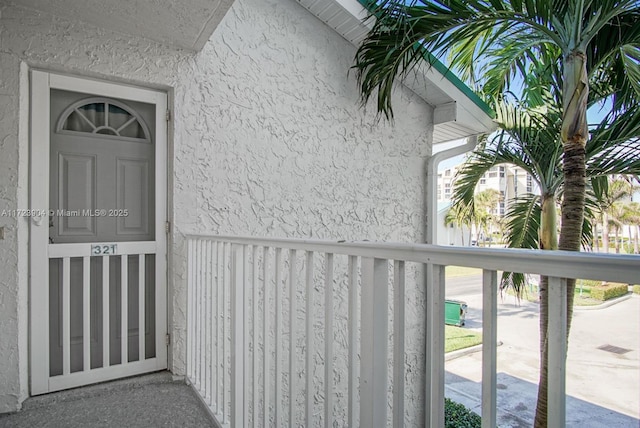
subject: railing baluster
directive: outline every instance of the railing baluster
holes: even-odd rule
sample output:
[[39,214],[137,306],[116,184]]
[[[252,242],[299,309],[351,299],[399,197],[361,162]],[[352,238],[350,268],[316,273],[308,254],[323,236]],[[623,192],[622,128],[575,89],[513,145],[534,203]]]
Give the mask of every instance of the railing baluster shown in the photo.
[[204,277],[204,252],[205,240],[199,240],[198,245],[198,314],[198,328],[199,332],[198,341],[198,351],[199,357],[198,366],[198,388],[204,392],[204,384],[205,348],[204,316],[206,312],[204,298],[205,294]]
[[427,264],[427,314],[426,337],[426,365],[425,369],[427,382],[426,399],[426,410],[427,426],[438,427],[444,426],[444,306],[445,266]]
[[405,261],[396,261],[394,263],[394,305],[393,316],[394,320],[393,349],[394,353],[393,360],[393,426],[397,428],[404,427],[404,395],[405,385],[404,378],[405,342],[404,338],[405,328]]
[[194,250],[194,239],[188,239],[187,244],[188,249],[187,270],[188,279],[187,292],[187,300],[188,304],[187,309],[187,318],[188,322],[187,335],[187,375],[189,382],[193,383],[194,379],[194,371],[193,371],[195,359],[194,338],[195,327],[194,318],[194,273],[195,275],[194,262],[195,257]]
[[243,279],[242,283],[243,287],[243,302],[242,302],[244,314],[243,325],[244,348],[243,353],[243,377],[244,381],[243,390],[243,415],[244,423],[247,427],[249,423],[249,395],[251,379],[249,373],[249,359],[250,339],[249,320],[248,318],[249,310],[248,306],[249,292],[248,286],[249,282],[249,266],[249,245],[242,245],[242,275]]
[[70,355],[71,354],[70,325],[71,300],[70,293],[70,258],[65,256],[62,260],[62,344],[63,366],[63,375],[67,375],[70,374]]
[[263,391],[263,419],[264,427],[270,426],[269,419],[269,391],[270,387],[269,382],[270,378],[269,373],[269,351],[270,347],[269,338],[269,318],[268,314],[269,300],[269,284],[270,286],[268,265],[269,253],[269,247],[263,247],[263,280],[264,294],[263,299],[264,303],[263,308],[263,374],[263,382],[264,386]]
[[258,258],[258,246],[254,245],[252,249],[252,259],[253,263],[252,268],[253,306],[253,333],[252,337],[253,343],[253,373],[253,407],[252,416],[254,428],[258,428],[258,372],[259,368],[258,361],[258,338],[259,334],[258,329],[258,309],[259,305],[258,298],[259,269]]
[[222,382],[222,391],[223,395],[222,400],[222,423],[225,424],[229,421],[229,411],[228,406],[229,385],[227,373],[228,373],[228,368],[226,367],[227,357],[230,351],[228,348],[229,342],[231,338],[231,332],[227,316],[227,309],[231,312],[230,303],[227,301],[229,292],[228,287],[230,283],[231,269],[231,242],[224,245],[224,263],[223,267],[224,271],[224,278],[222,290],[222,298],[223,306],[222,310],[223,342],[222,363],[223,367]]
[[103,361],[103,367],[110,367],[110,342],[109,309],[110,308],[109,299],[110,282],[109,273],[109,256],[102,256],[102,319],[103,317],[102,323]]
[[491,428],[496,426],[496,405],[497,383],[496,367],[497,355],[497,272],[492,270],[483,270],[483,288],[482,359],[482,428]]
[[548,391],[547,395],[548,407],[548,426],[559,427],[564,427],[566,423],[566,363],[567,341],[567,296],[566,279],[554,277],[549,277],[548,292],[549,309],[548,318],[548,365]]
[[349,256],[348,263],[348,293],[349,297],[348,310],[348,329],[349,345],[348,368],[348,426],[353,427],[359,426],[357,418],[358,412],[357,406],[359,401],[358,398],[358,387],[357,383],[358,375],[358,362],[359,358],[357,342],[358,334],[358,292],[357,288],[358,280],[358,258],[355,256]]
[[325,253],[325,282],[324,286],[325,290],[325,376],[324,384],[325,388],[325,426],[329,427],[333,427],[333,343],[334,339],[333,328],[333,281],[334,257],[332,253]]
[[387,353],[388,343],[388,261],[384,259],[362,258],[361,324],[361,370],[360,389],[361,393],[360,418],[360,425],[373,428],[386,427],[387,419],[387,365],[388,357]]
[[306,300],[306,386],[305,414],[305,427],[312,427],[313,405],[313,370],[314,366],[313,361],[314,356],[313,323],[313,295],[314,283],[313,285],[314,253],[309,250],[306,255],[306,272],[305,285],[307,302]]
[[207,239],[204,243],[204,252],[203,256],[204,262],[204,288],[205,298],[203,303],[204,309],[204,322],[205,320],[204,330],[205,338],[203,352],[205,355],[205,362],[204,375],[205,379],[204,386],[204,395],[205,401],[210,407],[212,403],[212,384],[211,380],[212,364],[212,356],[210,352],[211,346],[212,321],[213,314],[210,310],[212,298],[211,275],[211,241]]
[[216,363],[217,349],[217,345],[216,341],[217,337],[217,289],[218,267],[218,257],[219,247],[217,242],[212,241],[210,242],[211,248],[210,262],[211,268],[211,274],[209,286],[211,293],[211,300],[208,309],[211,315],[210,348],[209,350],[211,362],[211,370],[210,374],[211,380],[211,396],[210,405],[215,413],[217,410],[217,369]]
[[289,300],[290,304],[289,313],[290,337],[289,368],[289,398],[290,402],[289,411],[289,428],[295,428],[295,414],[297,393],[296,372],[296,360],[297,356],[296,351],[296,297],[297,275],[297,254],[296,250],[289,250]]
[[222,289],[224,285],[224,252],[225,244],[222,242],[218,242],[217,255],[217,269],[216,292],[217,309],[216,312],[216,404],[215,409],[219,418],[223,414],[224,408],[222,399],[223,375],[223,369],[224,361],[222,355],[224,335],[222,328],[221,316],[223,317],[223,297]]
[[89,371],[91,368],[91,345],[90,334],[91,330],[90,319],[91,300],[90,283],[90,257],[86,256],[83,259],[83,371]]
[[282,248],[275,248],[275,289],[276,293],[275,297],[276,301],[275,304],[276,308],[275,313],[275,426],[281,426],[282,410],[282,357],[281,353],[282,345],[282,293]]
[[244,411],[244,326],[245,319],[244,308],[244,261],[242,248],[236,244],[231,250],[231,275],[230,279],[231,291],[231,335],[232,339],[230,360],[231,364],[231,426],[240,428],[245,426]]

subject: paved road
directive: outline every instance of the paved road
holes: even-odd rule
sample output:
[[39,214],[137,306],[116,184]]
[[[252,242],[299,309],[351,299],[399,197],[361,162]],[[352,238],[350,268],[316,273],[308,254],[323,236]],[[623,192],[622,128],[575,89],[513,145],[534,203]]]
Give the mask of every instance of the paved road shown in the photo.
[[[570,336],[567,369],[567,426],[582,427],[640,427],[640,297],[635,297],[607,308],[595,310],[576,310]],[[531,426],[535,410],[535,400],[537,395],[539,322],[538,305],[527,302],[518,302],[511,295],[499,299],[498,340],[504,343],[498,349],[498,406],[501,427],[520,427]],[[481,352],[447,362],[447,395],[480,412]],[[482,302],[480,276],[451,278],[447,280],[447,297],[465,300],[469,306],[467,327],[481,330]],[[624,353],[618,354],[600,348],[609,345],[619,348]]]

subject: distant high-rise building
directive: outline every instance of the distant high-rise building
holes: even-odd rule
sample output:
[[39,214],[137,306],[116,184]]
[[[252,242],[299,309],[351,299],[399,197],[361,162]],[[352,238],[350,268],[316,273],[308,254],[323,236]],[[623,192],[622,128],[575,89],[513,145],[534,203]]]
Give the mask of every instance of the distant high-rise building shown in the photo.
[[[536,193],[538,190],[530,174],[520,167],[508,165],[499,165],[492,168],[485,173],[479,181],[475,192],[481,192],[488,189],[494,189],[500,192],[501,196],[500,200],[491,212],[495,215],[504,216],[508,207],[510,202],[528,193]],[[452,199],[456,175],[462,164],[443,169],[438,175],[437,198],[438,202],[448,202]]]

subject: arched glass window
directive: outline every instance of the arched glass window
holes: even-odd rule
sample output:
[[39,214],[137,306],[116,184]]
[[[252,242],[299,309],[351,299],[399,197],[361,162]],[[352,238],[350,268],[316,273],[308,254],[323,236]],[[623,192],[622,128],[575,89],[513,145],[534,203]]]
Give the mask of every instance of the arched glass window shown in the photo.
[[68,107],[59,118],[56,128],[56,132],[63,133],[75,133],[98,134],[102,137],[113,137],[130,139],[147,142],[151,141],[149,130],[143,120],[130,108],[121,102],[105,98],[88,98],[80,101]]

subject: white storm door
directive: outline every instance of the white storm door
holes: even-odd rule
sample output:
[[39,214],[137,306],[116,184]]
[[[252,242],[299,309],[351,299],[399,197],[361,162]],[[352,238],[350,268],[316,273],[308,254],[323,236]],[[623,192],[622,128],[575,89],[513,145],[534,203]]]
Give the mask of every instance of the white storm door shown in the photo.
[[39,394],[167,368],[166,321],[166,120],[167,99],[164,93],[133,87],[36,71],[31,73],[31,140],[30,205],[32,217],[30,231],[30,339],[31,395]]

